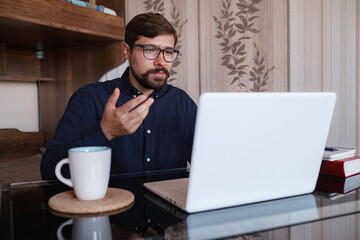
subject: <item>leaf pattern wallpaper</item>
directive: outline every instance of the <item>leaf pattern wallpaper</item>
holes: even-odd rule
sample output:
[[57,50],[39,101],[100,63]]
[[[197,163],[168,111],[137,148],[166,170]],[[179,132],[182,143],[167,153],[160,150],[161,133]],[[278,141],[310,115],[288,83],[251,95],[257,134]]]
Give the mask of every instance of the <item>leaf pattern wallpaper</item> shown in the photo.
[[[180,55],[174,63],[170,78],[169,83],[185,90],[196,102],[201,93],[211,91],[217,91],[224,92],[229,91],[234,92],[240,89],[244,91],[253,92],[273,91],[275,90],[282,91],[286,90],[287,65],[286,44],[284,44],[285,34],[275,36],[282,39],[278,47],[283,50],[279,51],[272,47],[272,33],[273,29],[270,11],[274,4],[267,0],[143,0],[127,0],[125,4],[126,10],[126,22],[137,14],[145,12],[156,12],[165,16],[178,32],[178,42],[176,48],[180,50]],[[274,55],[279,56],[280,62],[275,59]],[[277,83],[272,82],[276,76]],[[279,63],[280,67],[275,67]],[[284,4],[281,2],[282,9]]]
[[[265,63],[265,56],[262,56],[257,45],[252,39],[251,34],[256,34],[262,31],[261,29],[257,29],[255,25],[256,20],[260,19],[258,5],[262,0],[240,0],[236,1],[236,12],[231,8],[233,0],[223,0],[220,18],[213,16],[215,22],[217,26],[217,34],[215,37],[222,40],[219,44],[222,48],[221,50],[223,54],[221,66],[228,69],[228,75],[232,76],[231,85],[236,83],[239,88],[247,91],[258,92],[266,91],[266,87],[268,83],[271,71],[274,69],[274,65],[270,69]],[[246,44],[253,44],[253,46],[256,51],[252,65],[247,65],[245,61],[248,58],[246,48]]]

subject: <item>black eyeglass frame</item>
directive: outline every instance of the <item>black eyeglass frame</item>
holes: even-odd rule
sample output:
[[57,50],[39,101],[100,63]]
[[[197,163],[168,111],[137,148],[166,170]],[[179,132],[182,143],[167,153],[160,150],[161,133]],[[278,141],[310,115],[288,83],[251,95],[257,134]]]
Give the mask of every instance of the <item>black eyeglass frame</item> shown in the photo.
[[[155,60],[159,57],[162,52],[163,56],[163,57],[166,62],[170,62],[171,63],[175,61],[178,55],[179,51],[179,50],[172,48],[168,48],[162,49],[159,47],[154,45],[148,44],[132,44],[133,47],[138,47],[143,49],[143,54],[144,58],[151,60]],[[149,58],[145,56],[145,48],[147,47],[152,47],[160,50],[158,54],[155,58]],[[170,61],[166,60],[165,53],[166,50],[172,50],[176,55],[174,59],[175,60]]]

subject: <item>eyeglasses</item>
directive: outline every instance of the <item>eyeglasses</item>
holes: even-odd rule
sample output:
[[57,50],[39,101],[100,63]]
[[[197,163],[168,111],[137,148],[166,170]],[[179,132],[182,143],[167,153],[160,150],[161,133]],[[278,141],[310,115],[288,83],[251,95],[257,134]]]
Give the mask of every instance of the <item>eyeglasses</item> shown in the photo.
[[133,44],[133,47],[136,47],[143,48],[143,55],[146,59],[153,60],[157,59],[162,51],[164,59],[167,62],[174,62],[176,59],[179,52],[180,51],[173,48],[168,48],[162,49],[158,47],[153,45],[149,45]]

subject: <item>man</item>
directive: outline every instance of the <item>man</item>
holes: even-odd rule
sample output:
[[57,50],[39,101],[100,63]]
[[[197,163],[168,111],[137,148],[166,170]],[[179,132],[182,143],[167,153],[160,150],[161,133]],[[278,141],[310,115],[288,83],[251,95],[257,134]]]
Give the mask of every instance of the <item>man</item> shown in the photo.
[[167,80],[173,63],[179,51],[175,49],[177,38],[176,32],[169,22],[159,14],[148,13],[137,15],[126,26],[125,34],[124,53],[130,65],[122,77],[101,83],[90,84],[76,91],[69,101],[67,108],[58,125],[54,138],[49,144],[41,162],[41,173],[43,179],[55,179],[54,169],[57,163],[62,159],[67,157],[67,152],[70,148],[82,146],[107,146],[112,148],[112,159],[111,174],[117,173],[147,171],[183,167],[190,161],[197,107],[193,100],[182,90],[167,84]]

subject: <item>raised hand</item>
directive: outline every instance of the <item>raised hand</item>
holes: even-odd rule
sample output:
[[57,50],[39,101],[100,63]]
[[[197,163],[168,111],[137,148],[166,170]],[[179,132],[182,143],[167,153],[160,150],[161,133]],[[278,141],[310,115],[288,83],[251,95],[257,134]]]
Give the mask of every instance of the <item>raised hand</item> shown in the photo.
[[147,115],[150,107],[154,101],[154,98],[149,98],[145,95],[141,95],[127,102],[120,107],[116,108],[116,103],[120,95],[120,90],[116,88],[106,103],[102,119],[100,123],[103,132],[108,139],[111,140],[117,137],[131,134],[136,131],[143,121]]

